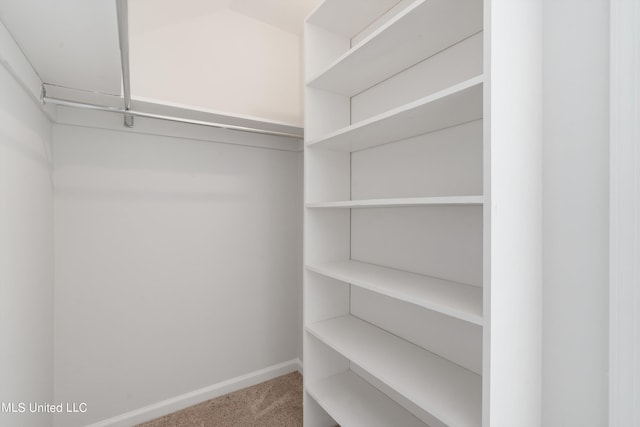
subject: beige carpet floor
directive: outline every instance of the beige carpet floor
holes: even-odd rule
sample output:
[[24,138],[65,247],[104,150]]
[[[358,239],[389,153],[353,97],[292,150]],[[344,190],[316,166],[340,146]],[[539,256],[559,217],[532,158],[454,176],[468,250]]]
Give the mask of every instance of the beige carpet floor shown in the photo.
[[297,371],[193,406],[185,409],[139,425],[138,427],[299,427],[303,426],[302,407],[302,377]]

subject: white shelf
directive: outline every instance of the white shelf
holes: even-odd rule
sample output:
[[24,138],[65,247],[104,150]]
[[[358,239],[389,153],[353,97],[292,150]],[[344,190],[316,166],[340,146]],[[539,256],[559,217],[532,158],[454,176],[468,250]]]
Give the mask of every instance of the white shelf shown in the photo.
[[[482,30],[483,24],[482,0],[417,0],[347,52],[308,82],[308,86],[325,90],[347,96],[352,96],[363,91],[432,55]],[[344,12],[334,14],[337,16],[344,15]]]
[[[305,141],[305,273],[304,322],[305,366],[306,414],[308,424],[332,425],[330,417],[344,427],[444,425],[454,427],[479,427],[483,422],[482,346],[487,307],[483,307],[483,288],[406,271],[424,271],[424,262],[435,262],[442,271],[438,275],[477,284],[481,281],[482,231],[476,212],[486,204],[482,189],[483,158],[482,133],[484,78],[481,65],[484,0],[323,0],[305,21],[306,66],[305,101],[309,134]],[[457,263],[458,253],[436,251],[446,247],[460,247],[469,263]],[[422,231],[432,244],[427,245],[414,233]],[[373,194],[384,183],[387,194]],[[381,149],[348,154],[384,145]]]
[[333,33],[349,38],[351,38],[376,19],[397,4],[399,0],[325,0],[307,17],[306,22],[323,28]]
[[454,427],[469,427],[481,425],[482,396],[482,380],[480,376],[453,363],[352,316],[344,316],[308,325],[306,330],[324,343],[366,371],[445,424]]
[[429,427],[391,399],[351,371],[347,372],[330,377],[315,384],[307,385],[307,391],[316,401],[336,422],[345,427],[387,427],[391,426],[414,427]]
[[363,200],[338,201],[328,202],[308,203],[304,206],[308,208],[371,208],[394,207],[412,207],[435,206],[470,205],[481,205],[485,202],[483,196],[449,196],[445,197],[430,197],[408,198],[373,199]]
[[319,147],[341,151],[356,151],[423,134],[483,118],[483,76],[478,76],[471,79],[405,105],[336,131],[324,137],[308,142],[307,147]]
[[384,295],[421,306],[434,311],[478,325],[483,325],[482,312],[482,288],[465,284],[440,279],[351,260],[345,261],[330,262],[316,265],[306,265],[308,270]]

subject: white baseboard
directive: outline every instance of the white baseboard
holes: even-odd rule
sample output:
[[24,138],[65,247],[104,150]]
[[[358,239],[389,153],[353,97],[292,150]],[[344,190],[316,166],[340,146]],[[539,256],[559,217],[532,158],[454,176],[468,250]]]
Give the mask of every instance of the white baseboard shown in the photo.
[[86,427],[128,427],[151,420],[220,396],[296,371],[302,372],[302,363],[298,358],[246,374],[191,392],[162,401],[92,424]]

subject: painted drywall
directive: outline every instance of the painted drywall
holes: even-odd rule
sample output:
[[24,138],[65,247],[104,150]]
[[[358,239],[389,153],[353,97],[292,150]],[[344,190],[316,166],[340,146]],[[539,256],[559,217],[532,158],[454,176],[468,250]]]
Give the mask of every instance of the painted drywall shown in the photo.
[[116,1],[98,1],[70,0],[58,1],[20,0],[0,2],[0,20],[4,23],[44,82],[83,90],[120,95],[121,79],[120,56],[118,41]]
[[[64,125],[54,125],[54,163],[56,255],[56,359],[55,400],[87,402],[88,413],[56,416],[55,426],[74,427],[109,418],[292,359],[298,356],[299,301],[301,254],[301,152],[268,149],[122,131],[120,116],[116,130]],[[144,118],[137,122],[135,131],[144,129]]]
[[[16,427],[50,427],[53,415],[45,412],[32,413],[30,405],[52,403],[53,393],[53,213],[51,149],[52,125],[26,89],[6,70],[11,68],[12,60],[4,55],[9,53],[8,44],[13,43],[0,23],[0,55],[3,63],[0,67],[0,174],[0,365],[2,372],[0,383],[0,425]],[[18,413],[10,413],[14,408]]]
[[183,9],[182,3],[173,2],[157,5],[152,1],[129,2],[130,12],[131,84],[133,97],[159,100],[242,116],[254,117],[298,126],[302,125],[300,97],[300,35],[289,32],[213,3],[201,6],[203,13],[188,15],[174,9]]
[[545,0],[544,5],[544,129],[543,174],[543,385],[542,425],[546,427],[593,427],[607,425],[608,283],[608,137],[609,0]]

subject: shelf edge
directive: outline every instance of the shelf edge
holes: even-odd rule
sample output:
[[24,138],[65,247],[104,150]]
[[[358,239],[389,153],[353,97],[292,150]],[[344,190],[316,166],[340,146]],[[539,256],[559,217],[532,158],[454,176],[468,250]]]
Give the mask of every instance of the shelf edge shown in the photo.
[[484,74],[479,75],[456,84],[411,102],[392,109],[351,125],[342,128],[332,132],[324,136],[305,143],[304,145],[309,148],[320,145],[324,142],[337,137],[351,133],[370,125],[392,118],[401,114],[437,101],[446,99],[447,97],[471,88],[478,85],[484,84]]
[[[381,295],[418,306],[450,317],[482,327],[484,323],[482,315],[479,315],[462,310],[449,307],[441,304],[433,303],[416,298],[411,298],[405,294],[382,288],[350,278],[345,275],[328,272],[326,269],[309,264],[305,264],[305,268],[309,271],[371,291]],[[458,285],[467,286],[474,286],[466,284],[438,279]],[[431,276],[418,275],[429,278]]]

